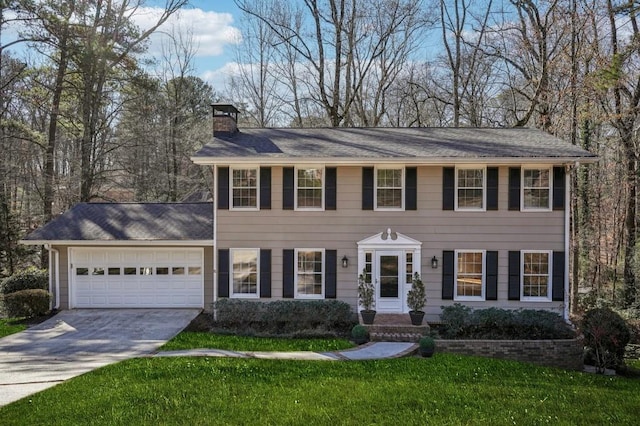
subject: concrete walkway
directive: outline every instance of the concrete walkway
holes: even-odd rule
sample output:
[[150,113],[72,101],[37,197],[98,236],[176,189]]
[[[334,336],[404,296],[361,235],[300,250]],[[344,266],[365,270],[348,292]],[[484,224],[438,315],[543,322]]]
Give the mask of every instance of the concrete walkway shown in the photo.
[[286,352],[263,352],[233,351],[214,349],[199,349],[158,352],[153,356],[162,357],[194,356],[211,357],[242,358],[290,360],[308,360],[327,361],[350,360],[362,360],[385,359],[397,358],[409,355],[417,349],[417,344],[413,343],[399,342],[373,342],[354,348],[341,351],[329,352],[314,352],[308,351]]

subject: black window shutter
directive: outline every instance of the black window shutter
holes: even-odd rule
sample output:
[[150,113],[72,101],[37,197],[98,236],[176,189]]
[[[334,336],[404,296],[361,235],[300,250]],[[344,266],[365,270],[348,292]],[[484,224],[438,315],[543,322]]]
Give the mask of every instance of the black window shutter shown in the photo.
[[455,167],[444,167],[443,170],[443,210],[454,210],[455,202]]
[[373,210],[374,198],[374,167],[362,167],[362,210]]
[[295,275],[294,267],[295,269],[294,251],[293,249],[283,249],[283,298],[294,298],[294,273]]
[[325,170],[325,210],[336,210],[337,204],[337,169],[334,167],[326,167]]
[[553,210],[563,210],[565,207],[565,167],[553,167]]
[[229,259],[229,249],[218,249],[218,296],[220,298],[225,298],[229,297],[230,275],[229,268],[230,264]]
[[260,209],[268,210],[271,209],[271,167],[260,167]]
[[508,196],[509,210],[520,210],[520,198],[521,190],[520,192],[521,170],[519,167],[513,167],[509,169],[509,189]]
[[271,249],[260,249],[260,298],[271,298]]
[[283,167],[283,210],[294,210],[294,193],[295,189],[294,187],[295,183],[294,176],[295,171],[293,167]]
[[417,210],[417,167],[407,167],[405,170],[405,210]]
[[218,192],[217,196],[219,209],[229,209],[229,167],[218,167]]
[[335,299],[337,296],[337,250],[325,250],[325,299]]
[[487,210],[498,210],[499,169],[496,167],[487,167]]
[[508,276],[508,300],[520,300],[520,268],[521,256],[520,251],[509,251]]
[[498,272],[498,251],[486,251],[486,269],[486,291],[485,295],[487,300],[498,300],[497,292]]
[[454,255],[454,251],[443,251],[442,280],[442,300],[453,300],[454,296]]
[[565,276],[565,251],[554,251],[553,253],[552,280],[552,301],[564,301]]

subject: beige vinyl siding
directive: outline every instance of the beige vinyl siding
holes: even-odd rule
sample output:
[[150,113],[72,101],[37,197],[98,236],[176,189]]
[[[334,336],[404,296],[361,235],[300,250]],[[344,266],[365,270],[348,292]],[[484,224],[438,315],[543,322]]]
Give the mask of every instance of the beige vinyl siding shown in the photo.
[[[454,302],[441,300],[442,263],[442,251],[459,249],[498,250],[499,256],[498,301],[468,302],[470,306],[484,307],[497,306],[513,307],[554,308],[561,312],[561,302],[525,303],[507,300],[508,250],[564,250],[564,211],[532,212],[508,211],[508,167],[499,167],[499,211],[459,212],[442,210],[442,167],[426,166],[417,168],[417,211],[362,211],[362,167],[337,167],[337,211],[300,211],[282,210],[282,167],[272,167],[272,210],[240,211],[218,210],[217,216],[218,246],[222,248],[253,248],[272,249],[272,297],[278,299],[282,294],[282,248],[320,247],[337,250],[338,260],[345,255],[349,258],[349,268],[337,267],[337,298],[348,302],[355,308],[357,304],[357,242],[389,228],[422,242],[422,276],[427,288],[427,320],[437,320],[441,306]],[[437,269],[431,269],[430,260],[435,255],[440,261]]]

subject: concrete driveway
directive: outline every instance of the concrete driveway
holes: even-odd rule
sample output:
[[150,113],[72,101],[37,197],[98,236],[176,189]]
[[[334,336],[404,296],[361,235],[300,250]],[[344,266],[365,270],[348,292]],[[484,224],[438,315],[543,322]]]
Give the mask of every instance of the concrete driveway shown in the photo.
[[152,353],[160,346],[184,329],[201,311],[193,309],[84,309],[80,310],[63,311],[42,323],[22,332],[0,339],[0,406],[4,405],[53,386],[68,379],[108,364]]

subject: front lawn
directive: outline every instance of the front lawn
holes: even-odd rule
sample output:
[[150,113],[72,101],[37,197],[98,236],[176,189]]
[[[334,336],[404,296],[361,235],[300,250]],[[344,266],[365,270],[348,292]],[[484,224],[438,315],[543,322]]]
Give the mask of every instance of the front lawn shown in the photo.
[[0,338],[22,331],[27,328],[22,319],[10,318],[0,318]]
[[401,424],[406,425],[439,424],[637,424],[640,404],[640,380],[599,376],[540,367],[516,362],[437,353],[432,359],[410,358],[361,362],[297,361],[202,358],[141,358],[118,363],[81,376],[0,409],[0,425],[169,424],[269,424],[288,425],[345,424]]
[[159,349],[163,351],[180,350],[204,348],[220,349],[234,351],[306,351],[323,352],[347,349],[355,346],[345,339],[297,339],[275,338],[264,338],[228,335],[220,335],[203,332],[182,332]]

